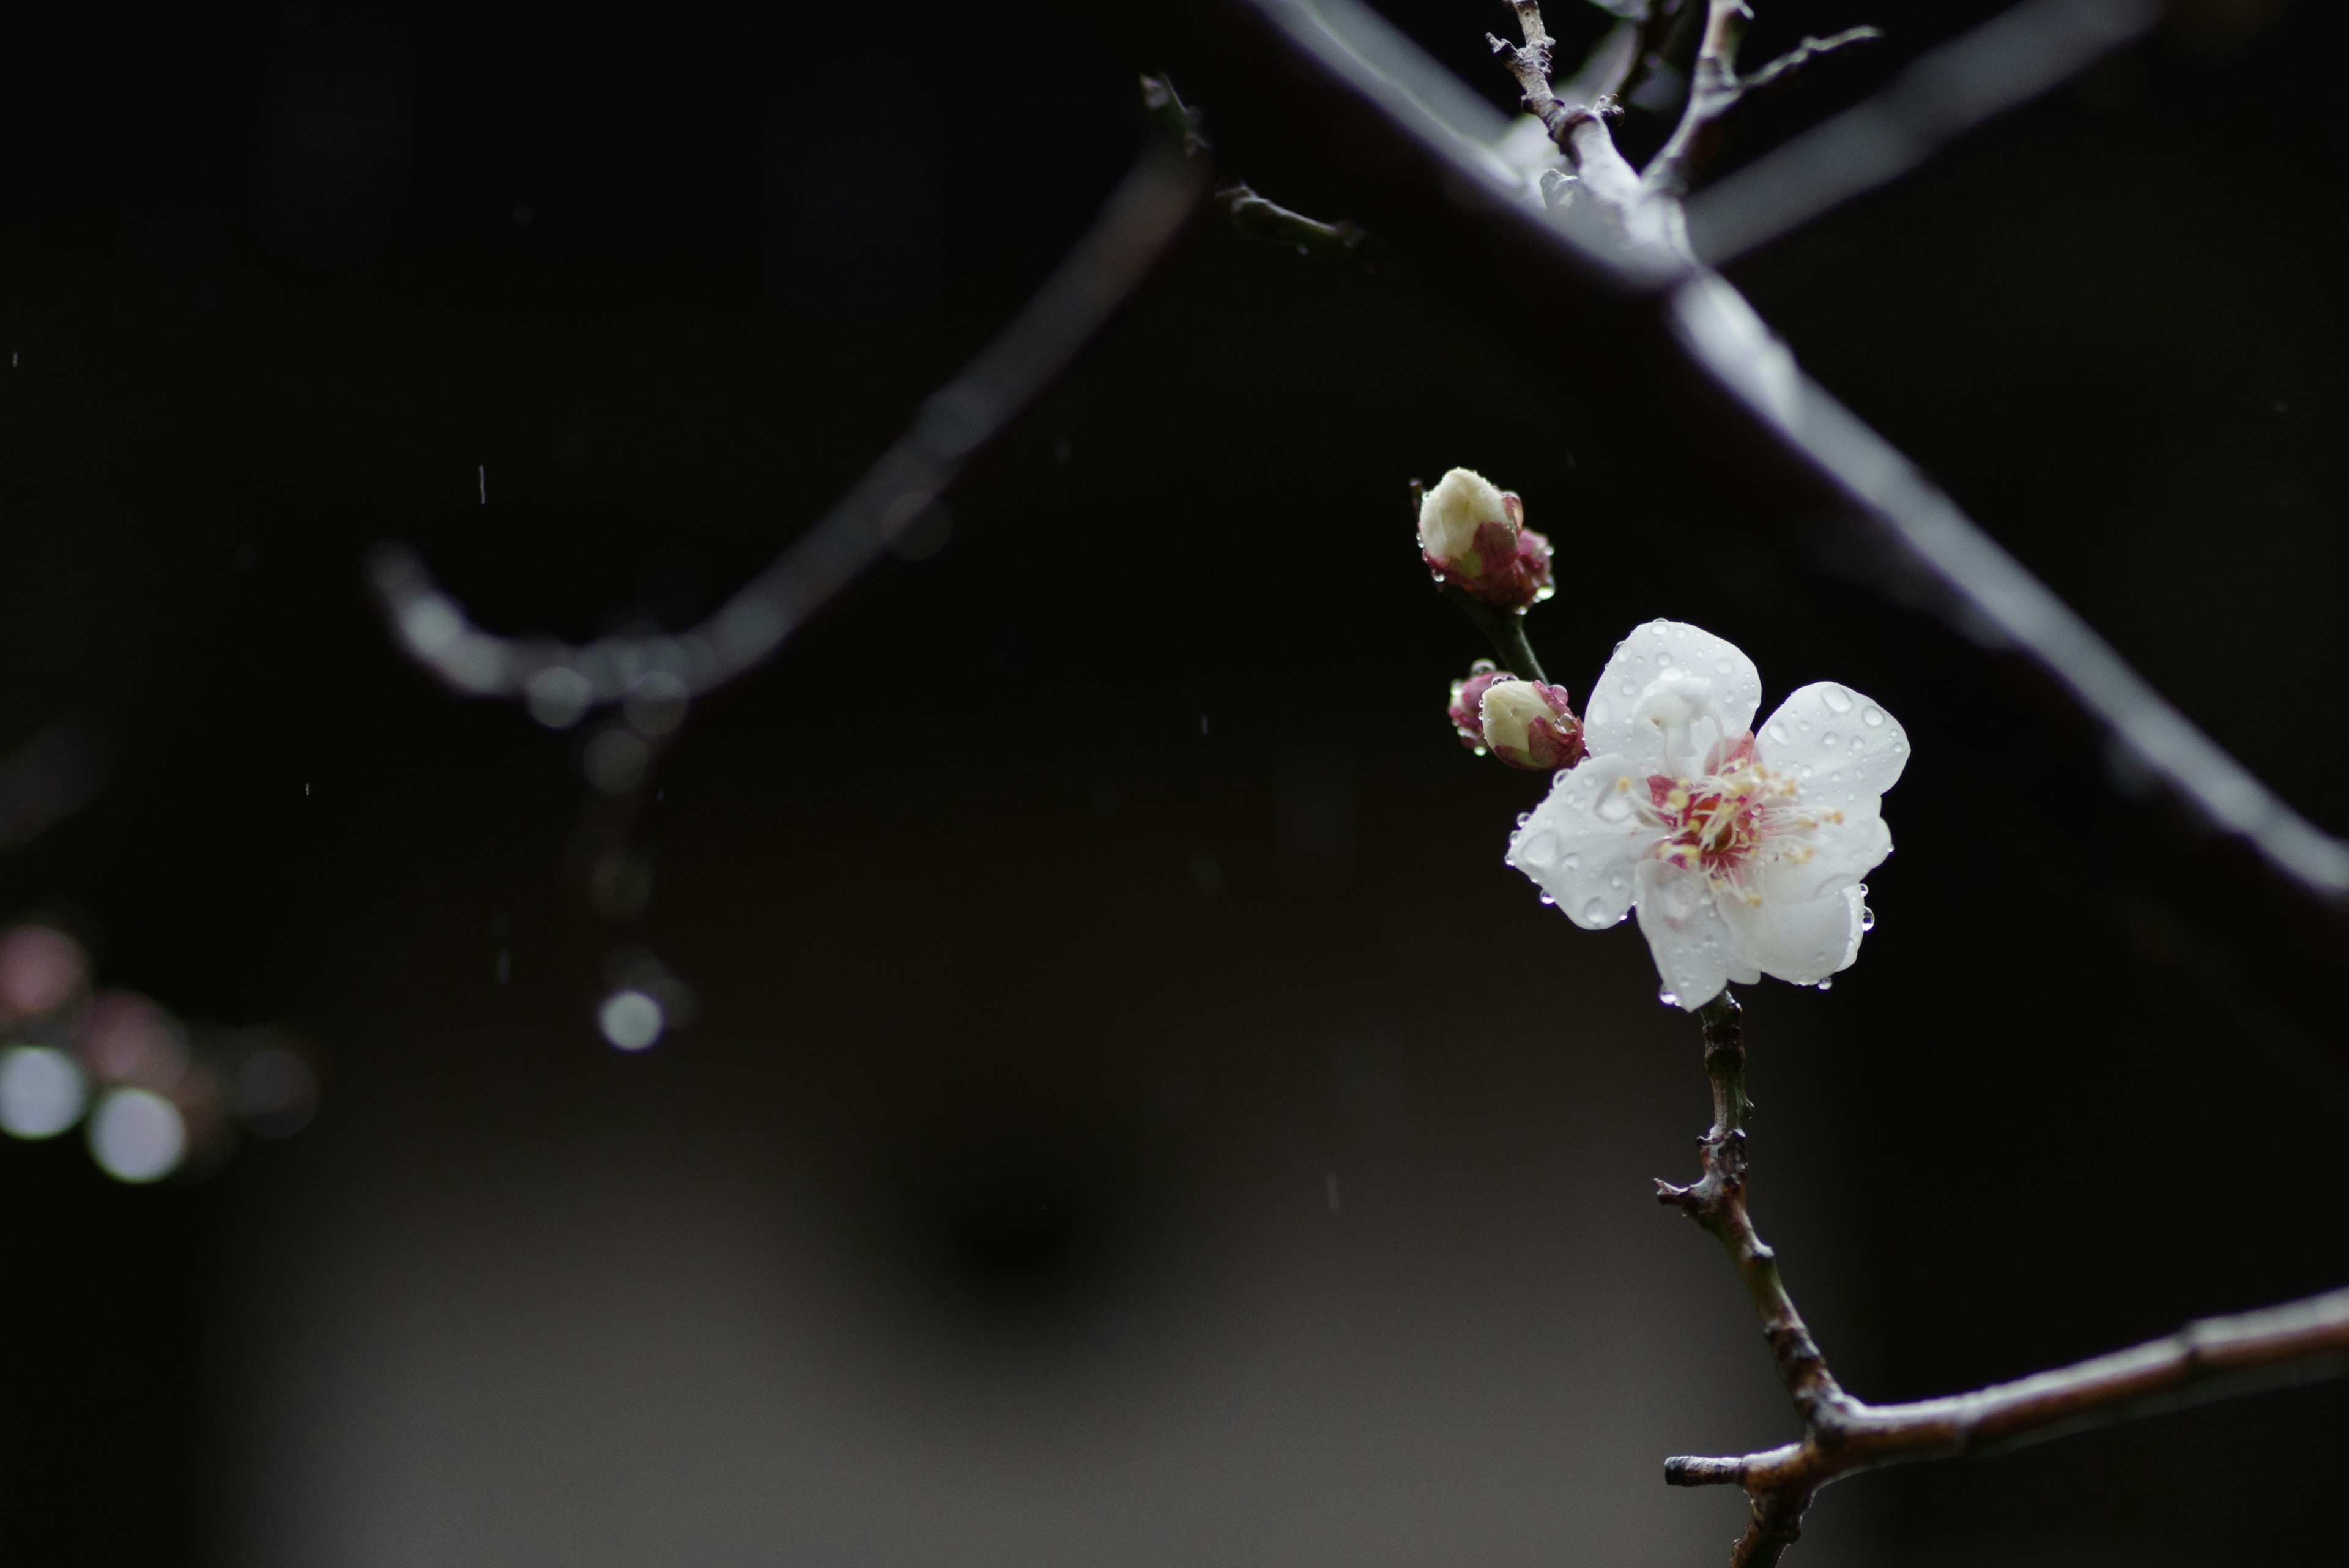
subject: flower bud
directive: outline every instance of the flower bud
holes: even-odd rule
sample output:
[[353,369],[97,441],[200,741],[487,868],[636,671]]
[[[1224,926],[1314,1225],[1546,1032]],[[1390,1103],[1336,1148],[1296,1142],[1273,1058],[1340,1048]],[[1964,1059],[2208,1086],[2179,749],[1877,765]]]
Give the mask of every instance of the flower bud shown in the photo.
[[1501,491],[1475,472],[1454,467],[1422,496],[1418,527],[1423,558],[1439,581],[1453,583],[1480,600],[1503,610],[1521,610],[1551,594],[1550,546],[1545,537],[1524,528],[1524,504],[1515,493]]
[[1571,766],[1585,755],[1581,722],[1569,708],[1567,689],[1537,681],[1504,680],[1490,686],[1482,696],[1481,715],[1484,742],[1501,761],[1520,769],[1550,771]]
[[1463,744],[1477,755],[1484,755],[1487,749],[1482,716],[1482,703],[1486,691],[1495,684],[1516,679],[1488,659],[1475,660],[1466,680],[1453,682],[1447,712]]

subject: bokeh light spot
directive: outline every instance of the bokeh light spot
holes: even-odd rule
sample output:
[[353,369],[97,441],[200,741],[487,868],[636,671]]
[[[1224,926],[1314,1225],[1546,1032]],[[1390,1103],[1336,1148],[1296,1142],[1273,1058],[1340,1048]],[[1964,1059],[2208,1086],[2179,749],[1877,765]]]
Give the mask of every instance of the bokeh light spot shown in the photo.
[[664,1011],[658,1001],[642,991],[626,988],[610,995],[600,1007],[598,1017],[600,1030],[609,1043],[619,1049],[631,1052],[645,1050],[658,1040],[667,1023]]
[[103,1096],[90,1121],[88,1138],[94,1159],[109,1174],[125,1182],[140,1183],[160,1179],[177,1168],[187,1147],[186,1127],[177,1108],[162,1096],[137,1088],[117,1088]]
[[88,1101],[87,1079],[76,1063],[67,1054],[47,1046],[16,1045],[0,1053],[0,1128],[21,1138],[46,1138],[64,1131],[78,1120]]

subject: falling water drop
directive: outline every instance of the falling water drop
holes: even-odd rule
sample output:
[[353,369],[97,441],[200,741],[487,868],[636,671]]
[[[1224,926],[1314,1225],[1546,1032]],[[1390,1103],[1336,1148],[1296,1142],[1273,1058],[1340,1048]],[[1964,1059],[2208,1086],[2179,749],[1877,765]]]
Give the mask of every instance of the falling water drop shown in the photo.
[[1817,982],[1816,989],[1822,992],[1826,992],[1831,990],[1833,986],[1833,978],[1824,979]]

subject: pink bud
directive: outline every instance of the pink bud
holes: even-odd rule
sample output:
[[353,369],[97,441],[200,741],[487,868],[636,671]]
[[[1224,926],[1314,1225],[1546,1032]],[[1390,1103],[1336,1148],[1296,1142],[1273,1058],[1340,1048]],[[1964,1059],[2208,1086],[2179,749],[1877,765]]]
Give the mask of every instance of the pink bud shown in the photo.
[[1482,717],[1482,703],[1487,691],[1496,683],[1514,680],[1513,676],[1498,670],[1492,659],[1475,660],[1466,680],[1452,682],[1448,714],[1463,744],[1479,756],[1487,750]]
[[1571,766],[1584,756],[1581,722],[1569,707],[1567,689],[1535,681],[1505,680],[1486,689],[1480,710],[1485,743],[1505,763],[1520,769],[1550,771]]
[[1524,506],[1517,494],[1502,491],[1471,470],[1454,468],[1422,497],[1418,528],[1423,558],[1439,581],[1454,584],[1481,601],[1503,610],[1521,610],[1552,593],[1549,545],[1545,537],[1524,528]]

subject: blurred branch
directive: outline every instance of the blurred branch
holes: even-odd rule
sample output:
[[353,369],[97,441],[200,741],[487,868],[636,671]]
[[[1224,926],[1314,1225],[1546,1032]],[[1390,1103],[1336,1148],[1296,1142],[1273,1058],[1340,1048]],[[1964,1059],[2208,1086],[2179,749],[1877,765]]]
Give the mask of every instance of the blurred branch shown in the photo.
[[1774,1251],[1756,1233],[1746,1206],[1746,1131],[1754,1108],[1745,1087],[1740,1006],[1726,991],[1699,1012],[1713,1100],[1713,1124],[1702,1144],[1702,1179],[1690,1187],[1657,1182],[1659,1200],[1689,1214],[1727,1250],[1761,1318],[1780,1376],[1805,1426],[1801,1440],[1738,1458],[1676,1457],[1666,1460],[1666,1482],[1677,1486],[1738,1485],[1748,1494],[1752,1517],[1732,1552],[1732,1568],[1771,1568],[1799,1535],[1803,1516],[1818,1490],[1856,1471],[1899,1463],[1983,1453],[2287,1382],[2313,1381],[2349,1374],[2349,1288],[2243,1314],[2196,1321],[2167,1338],[1953,1397],[1874,1407],[1854,1398],[1838,1386],[1785,1287]]
[[1920,57],[1876,95],[1757,159],[1693,200],[1688,217],[1696,252],[1716,266],[1783,236],[1846,201],[1907,173],[1955,137],[2055,87],[2105,54],[2153,27],[2163,12],[2158,0],[2028,0]]
[[699,626],[676,635],[614,636],[585,644],[500,636],[481,630],[460,604],[439,587],[418,554],[402,544],[379,545],[368,562],[373,585],[401,648],[444,683],[468,695],[528,700],[542,717],[574,722],[589,709],[653,689],[665,700],[688,701],[706,695],[769,658],[790,634],[913,528],[967,463],[1059,375],[1138,286],[1195,206],[1206,181],[1198,171],[1164,149],[1153,148],[1126,177],[1075,250],[1012,320],[961,372],[925,400],[915,422],[843,495],[770,566]]

